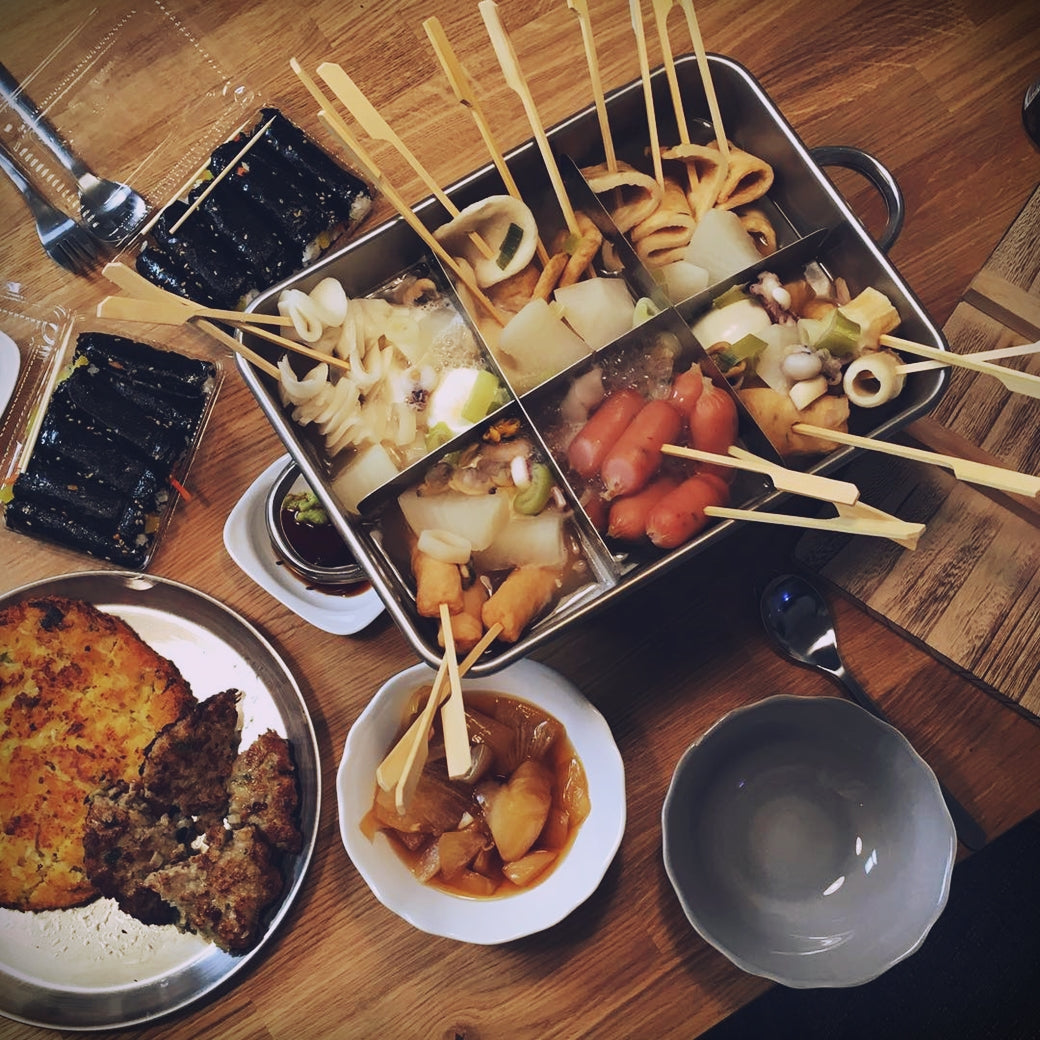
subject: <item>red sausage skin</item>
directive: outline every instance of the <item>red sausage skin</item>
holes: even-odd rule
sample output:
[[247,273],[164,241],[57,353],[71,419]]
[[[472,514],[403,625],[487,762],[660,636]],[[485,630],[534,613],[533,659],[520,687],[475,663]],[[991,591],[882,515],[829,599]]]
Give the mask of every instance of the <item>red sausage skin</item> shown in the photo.
[[670,475],[664,474],[653,479],[641,490],[631,495],[626,495],[614,500],[610,507],[608,524],[606,533],[609,537],[631,542],[645,541],[647,519],[652,508],[658,501],[678,486],[678,480]]
[[663,460],[661,448],[664,443],[675,442],[682,429],[682,416],[669,401],[657,399],[647,402],[628,425],[604,459],[600,471],[608,496],[612,497],[633,493],[641,489],[656,472]]
[[588,479],[597,473],[605,456],[645,403],[643,397],[635,390],[626,388],[612,392],[600,405],[573,439],[567,449],[568,463],[579,476]]
[[651,510],[647,519],[646,532],[651,542],[661,549],[671,549],[683,544],[705,527],[709,519],[703,511],[707,506],[723,505],[728,501],[729,489],[728,484],[713,473],[699,472],[678,485],[674,490],[662,498]]

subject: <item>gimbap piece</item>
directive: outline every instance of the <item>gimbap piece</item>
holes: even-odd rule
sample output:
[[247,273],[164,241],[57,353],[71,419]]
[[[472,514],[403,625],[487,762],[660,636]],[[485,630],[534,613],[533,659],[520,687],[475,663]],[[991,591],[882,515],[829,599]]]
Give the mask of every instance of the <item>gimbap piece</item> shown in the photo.
[[117,534],[107,535],[98,532],[60,510],[36,503],[19,501],[16,497],[6,507],[4,516],[7,527],[15,531],[40,537],[131,569],[139,569],[146,564],[154,537],[146,534],[128,542]]
[[81,333],[77,340],[75,353],[101,369],[110,369],[127,381],[182,396],[198,397],[207,395],[212,389],[216,368],[212,362],[161,349],[117,335],[93,331]]
[[218,306],[215,302],[208,298],[208,291],[201,281],[187,268],[154,244],[149,244],[141,249],[135,261],[135,266],[138,273],[157,286],[186,299],[209,306]]

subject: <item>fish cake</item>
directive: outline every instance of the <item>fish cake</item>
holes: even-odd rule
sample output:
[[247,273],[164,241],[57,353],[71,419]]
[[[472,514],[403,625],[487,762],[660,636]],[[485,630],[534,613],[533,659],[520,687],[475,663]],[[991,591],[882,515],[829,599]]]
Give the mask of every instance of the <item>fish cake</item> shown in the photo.
[[104,784],[137,778],[147,748],[160,730],[181,716],[196,700],[176,665],[150,648],[127,623],[83,601],[48,595],[0,608],[0,906],[25,910],[56,909],[84,904],[98,895],[84,868],[83,837],[86,825],[87,797]]

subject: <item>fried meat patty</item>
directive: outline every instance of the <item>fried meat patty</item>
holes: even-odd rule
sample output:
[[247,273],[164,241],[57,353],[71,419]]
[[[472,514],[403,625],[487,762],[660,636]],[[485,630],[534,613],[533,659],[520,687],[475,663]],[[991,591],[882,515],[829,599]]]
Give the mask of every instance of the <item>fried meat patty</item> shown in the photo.
[[196,702],[177,666],[151,649],[126,622],[83,601],[47,596],[0,608],[0,906],[29,910],[57,909],[83,904],[99,894],[85,873],[83,846],[88,797],[102,787],[137,778],[147,748],[160,732]]

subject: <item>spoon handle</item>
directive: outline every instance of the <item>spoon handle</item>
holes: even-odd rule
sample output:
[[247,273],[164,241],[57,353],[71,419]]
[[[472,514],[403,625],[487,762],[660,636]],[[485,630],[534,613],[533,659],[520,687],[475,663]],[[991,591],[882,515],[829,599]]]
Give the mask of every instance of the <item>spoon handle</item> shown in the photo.
[[[952,818],[959,839],[968,849],[975,851],[985,846],[987,838],[981,827],[968,811],[937,777],[939,788]],[[852,699],[861,707],[873,714],[882,721],[892,725],[890,720],[851,674],[846,669],[842,668],[832,673],[844,687]]]

